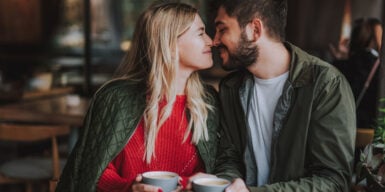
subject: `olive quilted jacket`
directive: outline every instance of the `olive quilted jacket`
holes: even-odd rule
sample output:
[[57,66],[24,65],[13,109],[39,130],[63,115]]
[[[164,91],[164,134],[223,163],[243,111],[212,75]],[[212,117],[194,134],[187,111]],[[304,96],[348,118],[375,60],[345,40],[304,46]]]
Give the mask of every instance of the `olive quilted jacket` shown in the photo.
[[[67,162],[57,186],[56,192],[71,192],[78,191],[83,192],[92,191],[96,191],[97,181],[110,161],[114,159],[124,147],[134,132],[141,118],[145,108],[146,88],[145,84],[124,79],[120,79],[109,82],[96,93],[93,98],[87,114],[77,143]],[[212,87],[206,86],[205,88],[209,97],[206,98],[207,102],[214,106],[214,110],[210,112],[207,122],[209,131],[209,141],[201,141],[197,144],[197,148],[206,168],[206,172],[210,173],[213,171],[217,145],[219,126],[218,104],[217,93]]]

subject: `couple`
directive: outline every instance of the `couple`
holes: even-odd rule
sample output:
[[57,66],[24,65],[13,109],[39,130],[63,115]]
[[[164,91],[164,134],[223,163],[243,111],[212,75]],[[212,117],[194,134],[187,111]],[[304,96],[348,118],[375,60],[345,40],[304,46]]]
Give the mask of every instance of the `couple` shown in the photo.
[[[205,27],[195,8],[181,3],[158,3],[151,6],[142,14],[136,25],[132,48],[119,69],[120,77],[106,84],[96,93],[90,106],[80,138],[65,167],[57,187],[57,191],[162,191],[159,187],[142,184],[140,173],[152,170],[163,170],[177,172],[181,177],[179,190],[191,190],[191,182],[194,178],[218,176],[231,180],[232,184],[225,190],[234,192],[251,191],[349,191],[353,157],[355,133],[354,101],[348,83],[340,73],[328,64],[307,54],[298,48],[284,41],[284,31],[286,23],[287,3],[283,0],[226,0],[218,2],[215,21],[216,31],[214,41],[205,32]],[[213,66],[211,51],[213,46],[219,49],[224,69],[238,69],[221,81],[219,94],[212,88],[201,83],[197,71]]]

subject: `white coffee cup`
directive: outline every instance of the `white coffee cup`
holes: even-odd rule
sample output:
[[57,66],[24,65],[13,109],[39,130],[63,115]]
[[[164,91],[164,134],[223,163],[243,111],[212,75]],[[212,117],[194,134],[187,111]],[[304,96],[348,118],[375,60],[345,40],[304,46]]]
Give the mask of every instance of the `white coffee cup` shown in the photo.
[[192,184],[195,192],[223,192],[230,183],[228,180],[220,178],[200,178],[193,180]]
[[71,94],[66,96],[66,100],[67,106],[71,107],[75,107],[79,105],[81,101],[80,98],[80,96],[75,94]]
[[143,180],[142,178],[142,183],[148,184],[150,185],[157,186],[162,188],[163,192],[170,192],[176,189],[177,187],[179,177],[178,174],[174,173],[175,172],[161,171],[150,171],[142,174]]

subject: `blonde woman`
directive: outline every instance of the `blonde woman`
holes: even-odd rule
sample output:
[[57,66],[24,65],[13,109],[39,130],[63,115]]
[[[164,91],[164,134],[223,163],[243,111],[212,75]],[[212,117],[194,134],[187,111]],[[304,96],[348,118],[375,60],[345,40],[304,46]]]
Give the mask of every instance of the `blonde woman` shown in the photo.
[[189,181],[190,177],[201,172],[212,173],[214,166],[219,125],[219,118],[217,108],[218,103],[215,90],[211,87],[203,85],[196,71],[213,66],[211,51],[212,41],[205,31],[205,27],[196,9],[186,4],[174,3],[159,3],[150,7],[141,15],[136,27],[131,49],[118,71],[120,77],[103,86],[95,95],[87,116],[85,120],[85,126],[74,151],[71,155],[58,184],[57,191],[162,191],[159,187],[142,184],[140,174],[146,171],[157,170],[173,171],[179,174],[184,182]]

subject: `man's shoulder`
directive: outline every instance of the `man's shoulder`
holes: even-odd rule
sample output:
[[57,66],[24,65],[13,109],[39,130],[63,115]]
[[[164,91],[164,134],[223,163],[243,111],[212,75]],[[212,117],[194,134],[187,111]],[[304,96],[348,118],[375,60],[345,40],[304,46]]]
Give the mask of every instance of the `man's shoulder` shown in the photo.
[[291,65],[290,70],[292,81],[299,81],[303,83],[305,80],[313,82],[315,80],[320,78],[323,79],[330,79],[343,76],[340,71],[331,64],[323,60],[316,56],[312,55],[301,49],[293,45],[290,45],[292,53],[292,57],[293,57]]
[[243,82],[246,76],[247,76],[247,72],[244,70],[238,70],[231,72],[221,79],[219,86],[221,88],[226,87],[233,88],[231,87],[239,88]]

